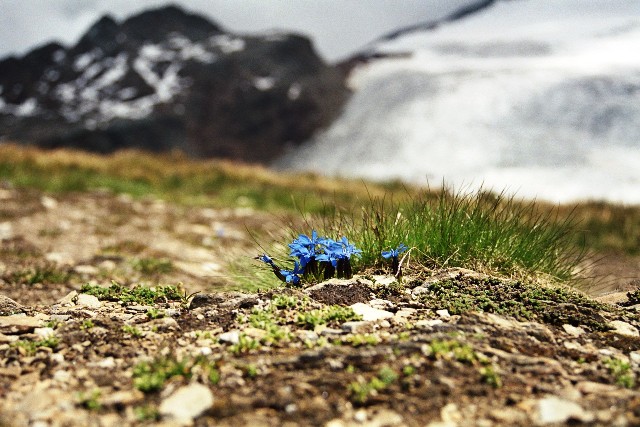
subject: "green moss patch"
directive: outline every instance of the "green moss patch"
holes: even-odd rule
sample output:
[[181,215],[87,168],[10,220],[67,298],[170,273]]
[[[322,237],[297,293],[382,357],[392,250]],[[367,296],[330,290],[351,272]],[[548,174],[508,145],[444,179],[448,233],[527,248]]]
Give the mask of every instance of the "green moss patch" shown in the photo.
[[509,281],[496,278],[479,278],[460,275],[455,278],[432,283],[427,286],[428,291],[420,297],[421,302],[435,309],[446,309],[452,314],[461,314],[473,311],[478,311],[510,316],[522,321],[539,321],[555,325],[570,324],[576,326],[586,326],[599,331],[608,330],[607,321],[600,313],[610,311],[610,307],[592,300],[575,291],[566,288],[531,284],[520,281]]

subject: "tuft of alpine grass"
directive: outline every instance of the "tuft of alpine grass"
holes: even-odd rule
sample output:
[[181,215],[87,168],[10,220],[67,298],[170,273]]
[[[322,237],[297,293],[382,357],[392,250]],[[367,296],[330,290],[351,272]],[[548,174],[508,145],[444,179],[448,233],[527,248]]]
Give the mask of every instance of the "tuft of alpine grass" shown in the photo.
[[575,278],[578,264],[584,257],[584,251],[576,244],[575,223],[572,215],[560,215],[556,209],[539,208],[535,201],[525,202],[503,193],[491,193],[482,189],[472,192],[450,190],[443,185],[439,192],[426,191],[417,195],[409,195],[398,203],[390,196],[380,197],[372,196],[362,208],[360,215],[333,209],[317,221],[318,230],[329,236],[346,235],[363,253],[355,268],[382,267],[381,252],[405,244],[410,248],[407,256],[412,260],[431,267],[463,267],[506,276],[529,275],[545,275],[563,281]]

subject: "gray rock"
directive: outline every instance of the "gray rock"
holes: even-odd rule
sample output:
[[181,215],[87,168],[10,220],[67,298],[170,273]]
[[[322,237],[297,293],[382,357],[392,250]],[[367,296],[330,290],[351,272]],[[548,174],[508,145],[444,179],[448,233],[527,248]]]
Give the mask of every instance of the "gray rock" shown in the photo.
[[442,318],[450,318],[451,316],[447,309],[442,309],[440,310],[436,310],[436,314]]
[[40,338],[42,339],[46,339],[51,337],[55,335],[55,332],[53,328],[49,327],[43,327],[41,328],[35,328],[33,332]]
[[73,305],[75,300],[78,295],[78,292],[74,290],[70,292],[62,298],[56,302],[59,303],[57,304],[69,306],[67,305]]
[[162,416],[170,419],[184,425],[192,423],[193,419],[197,417],[213,406],[214,400],[213,394],[208,387],[198,383],[193,383],[186,386],[181,387],[168,397],[163,400],[159,407],[159,411]]
[[9,239],[11,239],[14,235],[13,227],[11,222],[5,221],[7,222],[1,222],[0,225],[0,240]]
[[640,333],[637,328],[626,322],[617,320],[609,323],[612,328],[614,328],[613,332],[617,333],[621,335],[629,336],[633,336],[637,337],[640,336]]
[[422,319],[424,320],[420,320],[415,323],[415,326],[419,328],[431,328],[434,326],[443,324],[443,321],[440,319]]
[[402,318],[406,318],[411,316],[417,312],[417,310],[413,308],[402,308],[395,313],[395,317],[399,319]]
[[320,331],[320,335],[327,337],[334,337],[344,335],[344,331],[340,329],[330,328],[324,328]]
[[377,309],[382,310],[389,310],[394,308],[395,304],[392,302],[388,300],[382,299],[374,299],[369,302],[370,306]]
[[375,321],[390,318],[395,315],[391,312],[375,308],[363,303],[357,303],[350,306],[356,314],[361,315],[364,321]]
[[36,328],[41,326],[42,322],[41,320],[34,317],[19,315],[12,315],[10,316],[4,316],[0,317],[0,333],[9,334],[17,334],[32,332]]
[[77,305],[86,307],[91,308],[98,308],[102,305],[98,298],[95,296],[87,294],[78,294],[77,298],[76,299],[76,303]]
[[95,275],[99,273],[99,269],[96,267],[92,265],[86,265],[82,264],[84,265],[76,265],[73,269],[76,273],[84,275]]
[[0,295],[0,316],[7,316],[20,313],[24,313],[25,311],[24,307],[20,304],[13,300],[3,295]]
[[219,306],[229,308],[250,308],[258,304],[258,300],[255,296],[234,292],[229,292],[227,293],[214,293],[210,294],[206,293],[200,293],[195,295],[192,299],[189,305],[189,309],[194,309],[202,307],[212,307]]
[[584,329],[580,328],[582,327],[577,327],[567,324],[562,325],[562,326],[566,333],[575,337],[577,337],[585,333]]
[[341,326],[343,331],[354,334],[369,333],[373,331],[373,326],[372,322],[364,321],[350,321],[342,324]]
[[232,344],[238,344],[239,342],[240,336],[240,332],[236,330],[226,332],[219,335],[218,338],[220,342]]
[[585,410],[577,403],[554,396],[549,396],[536,401],[536,416],[535,420],[537,425],[543,425],[561,423],[565,423],[570,420],[576,420],[584,422],[593,422],[594,416]]

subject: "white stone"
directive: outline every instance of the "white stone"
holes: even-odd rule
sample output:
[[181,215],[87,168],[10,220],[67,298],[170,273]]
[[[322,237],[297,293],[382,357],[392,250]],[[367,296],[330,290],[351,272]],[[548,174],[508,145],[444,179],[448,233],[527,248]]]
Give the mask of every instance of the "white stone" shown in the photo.
[[231,331],[220,334],[218,338],[220,342],[234,344],[238,344],[240,339],[240,332],[236,330],[232,330],[234,331]]
[[391,323],[390,322],[386,320],[383,320],[379,322],[378,325],[380,328],[389,328],[391,327]]
[[84,306],[90,308],[99,308],[101,305],[101,303],[97,297],[92,295],[86,294],[78,294],[76,301],[76,304],[80,306]]
[[460,411],[458,407],[455,403],[449,403],[441,408],[440,415],[443,422],[460,423],[464,420],[464,418]]
[[640,352],[636,351],[633,351],[629,353],[629,356],[630,360],[636,364],[640,364]]
[[0,223],[0,240],[8,239],[12,238],[14,234],[13,231],[13,227],[11,223],[9,222],[4,222]]
[[447,318],[451,317],[451,316],[447,309],[444,309],[440,310],[436,310],[436,313],[442,318]]
[[377,298],[372,300],[367,304],[374,308],[382,310],[395,308],[394,307],[394,303],[388,300],[382,299],[377,299]]
[[566,333],[575,337],[577,337],[585,333],[584,329],[580,328],[582,327],[577,327],[567,324],[562,325],[562,326]]
[[45,339],[49,338],[55,335],[55,332],[53,328],[49,327],[44,327],[40,328],[36,328],[34,329],[34,333],[40,337],[40,338]]
[[168,397],[163,400],[159,407],[160,414],[164,417],[172,419],[180,423],[189,424],[197,417],[207,410],[212,407],[214,400],[213,394],[208,387],[198,383],[191,383],[193,384],[181,387]]
[[376,285],[380,285],[387,286],[397,281],[397,277],[390,275],[374,275],[373,277],[373,281],[374,281]]
[[73,268],[75,272],[79,274],[94,275],[99,273],[99,269],[94,266],[90,265],[77,265]]
[[415,323],[415,326],[421,328],[430,328],[437,325],[443,324],[443,321],[440,319],[422,319],[424,320],[420,320]]
[[357,410],[353,417],[354,421],[358,422],[359,423],[363,423],[367,421],[367,414],[365,410],[363,409]]
[[589,422],[593,420],[593,415],[587,412],[577,403],[554,396],[549,396],[537,401],[537,415],[536,424],[541,425],[561,423],[565,423],[571,419],[578,420],[584,422]]
[[398,318],[404,318],[409,317],[417,312],[417,310],[412,308],[403,308],[401,309],[395,313],[395,317]]
[[49,196],[42,196],[40,201],[43,207],[47,209],[53,209],[57,208],[58,204],[58,202],[53,198]]
[[66,253],[62,252],[51,252],[46,254],[45,255],[45,260],[53,262],[60,266],[67,265],[74,265],[74,260],[72,256]]
[[114,358],[112,357],[107,357],[99,362],[95,365],[101,368],[112,369],[116,367],[116,363]]
[[55,381],[65,383],[69,381],[72,377],[72,373],[66,370],[58,370],[54,372],[53,378]]
[[394,314],[388,311],[375,308],[363,303],[357,303],[350,306],[356,314],[360,315],[364,321],[375,321],[390,318],[394,316]]
[[348,333],[356,334],[372,332],[373,328],[372,322],[364,321],[348,321],[341,325],[342,330]]
[[582,350],[582,348],[583,348],[581,344],[575,341],[565,341],[563,344],[565,348],[575,350]]
[[59,304],[65,305],[69,305],[73,304],[73,302],[78,295],[78,291],[73,290],[66,295],[57,302]]
[[640,336],[640,333],[637,328],[626,322],[616,320],[609,323],[610,326],[614,328],[613,332],[617,333],[621,335],[632,336]]

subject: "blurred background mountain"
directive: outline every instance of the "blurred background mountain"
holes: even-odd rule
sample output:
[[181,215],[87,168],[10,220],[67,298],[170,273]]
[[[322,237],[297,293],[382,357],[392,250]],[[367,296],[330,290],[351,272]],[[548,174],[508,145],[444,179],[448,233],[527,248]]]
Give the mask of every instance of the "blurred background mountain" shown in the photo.
[[[72,43],[50,42],[21,54],[4,47],[8,55],[0,61],[0,139],[53,148],[67,146],[102,152],[134,147],[153,151],[180,150],[194,157],[216,157],[267,164],[285,170],[316,171],[325,174],[427,183],[507,188],[523,196],[562,201],[593,199],[640,203],[640,60],[640,3],[636,0],[475,0],[404,2],[374,1],[370,3],[253,2],[214,2],[222,18],[206,12],[200,0],[183,1],[178,6],[138,0],[152,8],[123,17],[102,16]],[[95,2],[79,2],[77,10],[97,12]],[[134,9],[136,2],[116,2],[120,12]],[[214,18],[233,21],[234,31],[228,30]],[[28,0],[21,5],[24,12],[35,4]],[[254,24],[260,15],[270,26]],[[17,9],[6,7],[5,20]],[[265,30],[280,26],[289,30]]]

